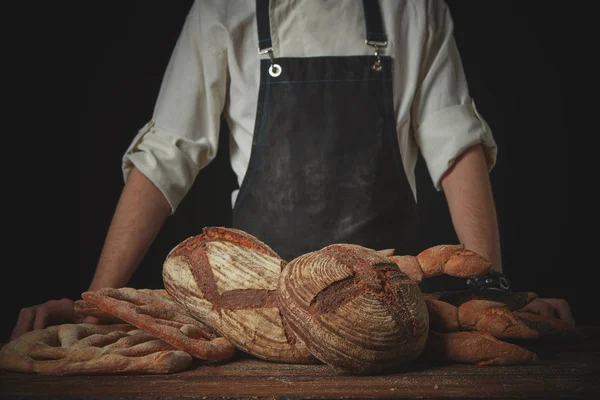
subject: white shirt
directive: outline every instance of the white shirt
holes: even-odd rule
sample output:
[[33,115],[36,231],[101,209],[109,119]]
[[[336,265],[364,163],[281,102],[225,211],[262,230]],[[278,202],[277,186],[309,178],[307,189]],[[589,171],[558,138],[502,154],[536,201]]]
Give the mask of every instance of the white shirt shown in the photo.
[[[133,165],[151,180],[167,199],[173,214],[194,182],[199,171],[215,158],[222,115],[227,122],[231,134],[229,147],[231,164],[240,186],[248,167],[257,109],[260,74],[260,59],[266,57],[258,54],[258,42],[254,0],[196,0],[188,14],[164,75],[151,120],[140,129],[123,156],[123,175],[125,180]],[[388,45],[381,54],[393,57],[393,105],[396,117],[397,136],[406,175],[416,200],[415,168],[420,149],[436,190],[441,190],[440,180],[444,173],[464,150],[474,144],[484,143],[490,171],[496,162],[497,148],[490,128],[477,112],[470,96],[460,57],[453,36],[453,21],[444,0],[380,0],[384,26],[388,36]],[[362,0],[271,0],[270,19],[274,57],[300,57],[374,55],[373,48],[365,44],[365,27]],[[232,207],[238,194],[236,189],[232,194]]]

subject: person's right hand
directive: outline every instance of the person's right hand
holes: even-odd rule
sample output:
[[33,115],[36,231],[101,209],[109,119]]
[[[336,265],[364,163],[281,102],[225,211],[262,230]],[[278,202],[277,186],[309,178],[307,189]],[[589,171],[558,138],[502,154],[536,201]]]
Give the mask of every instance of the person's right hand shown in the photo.
[[51,300],[41,304],[21,309],[16,325],[11,334],[10,340],[15,339],[25,333],[34,330],[46,328],[47,326],[64,323],[90,323],[94,324],[99,322],[97,318],[88,316],[80,320],[76,317],[74,310],[74,301],[66,298],[59,300]]

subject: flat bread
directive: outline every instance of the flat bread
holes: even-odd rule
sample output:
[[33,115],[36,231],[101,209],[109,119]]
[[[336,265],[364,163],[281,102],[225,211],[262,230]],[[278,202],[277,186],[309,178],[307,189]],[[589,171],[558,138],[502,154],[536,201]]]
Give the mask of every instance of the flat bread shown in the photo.
[[94,325],[90,324],[63,324],[28,332],[9,342],[0,351],[0,369],[46,375],[123,374],[165,374],[183,371],[192,364],[193,358],[188,353],[178,350],[160,339],[129,324]]

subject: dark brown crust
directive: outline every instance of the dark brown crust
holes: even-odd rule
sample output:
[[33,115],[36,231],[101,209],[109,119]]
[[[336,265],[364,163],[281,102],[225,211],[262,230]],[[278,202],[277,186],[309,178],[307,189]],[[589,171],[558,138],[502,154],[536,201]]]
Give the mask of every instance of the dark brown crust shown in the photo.
[[180,247],[179,250],[172,252],[172,256],[176,257],[181,256],[189,263],[189,268],[192,273],[196,284],[203,294],[204,298],[211,303],[217,312],[220,312],[220,295],[218,291],[215,278],[210,264],[204,248],[207,240],[206,235],[203,234],[195,237],[191,240],[187,240],[188,243]]
[[184,251],[188,253],[192,251],[197,247],[202,245],[203,241],[205,237],[204,233],[187,238],[182,241],[169,252],[168,256],[175,256],[179,254]]
[[261,253],[277,258],[281,258],[276,252],[267,245],[253,236],[243,231],[231,228],[217,227],[206,227],[202,230],[207,239],[214,240],[228,241],[229,242],[241,245],[248,248],[252,248]]
[[228,291],[223,293],[218,300],[218,307],[224,309],[233,310],[237,310],[272,307],[277,307],[276,300],[275,301],[274,291],[270,290],[242,289]]
[[298,338],[295,333],[291,327],[287,322],[285,316],[280,312],[280,316],[282,321],[284,332],[286,339],[287,343],[293,346],[297,344],[298,340]]
[[146,296],[134,289],[130,288],[113,289],[108,288],[97,291],[82,293],[83,299],[106,312],[116,316],[124,321],[156,336],[175,347],[203,360],[222,360],[231,358],[235,352],[235,347],[226,339],[218,336],[210,329],[200,322],[190,317],[185,311],[174,304],[170,306],[166,306],[162,298],[155,304],[151,296]]
[[362,288],[356,285],[355,277],[350,277],[343,280],[333,283],[317,294],[313,299],[310,305],[310,312],[315,318],[330,311],[338,308],[345,303],[353,299],[362,292]]

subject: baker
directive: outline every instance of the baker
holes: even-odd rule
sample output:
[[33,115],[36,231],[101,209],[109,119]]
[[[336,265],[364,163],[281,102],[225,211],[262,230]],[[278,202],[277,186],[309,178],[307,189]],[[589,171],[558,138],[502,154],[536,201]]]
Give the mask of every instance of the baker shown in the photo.
[[[244,1],[196,0],[192,5],[170,59],[151,120],[141,128],[125,152],[122,166],[125,183],[89,290],[126,285],[167,217],[173,214],[200,172],[216,155],[222,116],[230,128],[230,161],[240,187],[231,194],[233,225],[261,239],[287,260],[332,243],[354,243],[377,249],[394,248],[397,254],[416,254],[423,249],[417,212],[415,168],[420,150],[435,187],[445,193],[457,237],[463,245],[490,260],[498,274],[502,271],[500,241],[489,172],[495,166],[497,147],[490,127],[474,107],[453,35],[453,21],[446,4],[439,0]],[[73,321],[73,301],[65,298],[22,309],[12,336],[59,322]],[[556,316],[572,322],[569,306],[563,299],[538,299],[528,306],[530,311]]]

